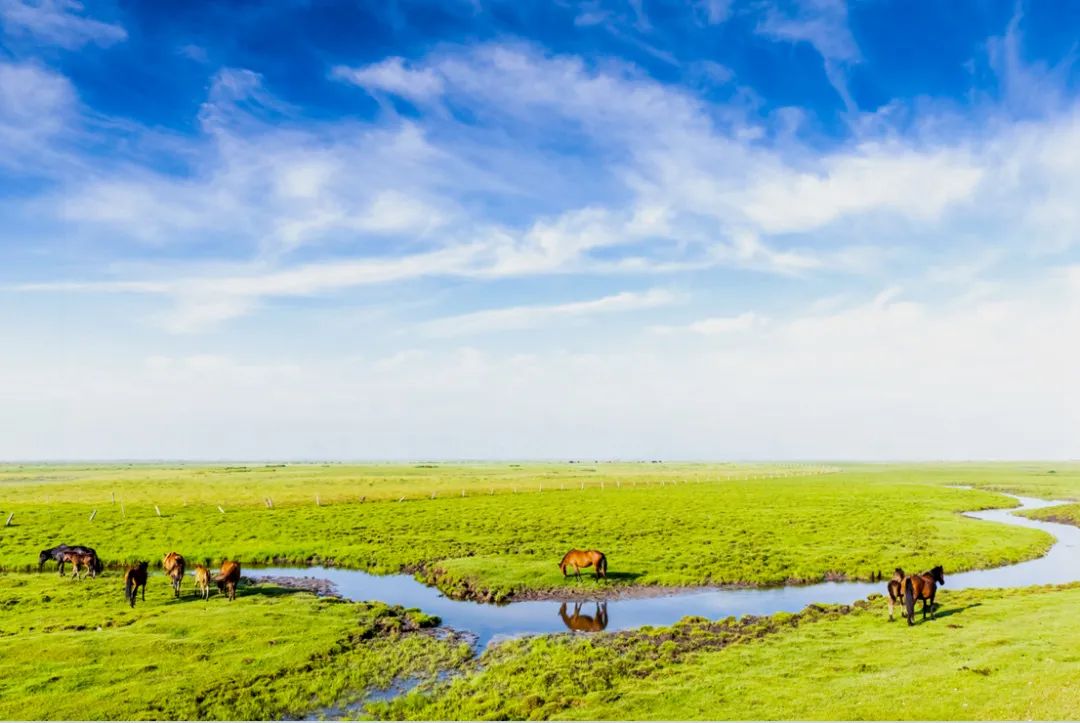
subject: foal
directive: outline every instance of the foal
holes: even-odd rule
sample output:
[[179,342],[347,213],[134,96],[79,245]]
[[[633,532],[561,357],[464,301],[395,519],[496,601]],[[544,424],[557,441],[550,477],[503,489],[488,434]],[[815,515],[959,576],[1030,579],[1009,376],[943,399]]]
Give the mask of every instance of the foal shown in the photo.
[[80,552],[73,549],[69,549],[64,552],[61,564],[65,562],[71,563],[73,571],[71,576],[72,578],[81,579],[81,575],[80,566],[85,569],[91,578],[96,578],[96,574],[103,568],[95,553],[89,552]]
[[208,600],[210,592],[209,588],[210,578],[210,573],[207,567],[203,565],[196,565],[194,571],[196,586],[198,588],[200,596],[205,600]]

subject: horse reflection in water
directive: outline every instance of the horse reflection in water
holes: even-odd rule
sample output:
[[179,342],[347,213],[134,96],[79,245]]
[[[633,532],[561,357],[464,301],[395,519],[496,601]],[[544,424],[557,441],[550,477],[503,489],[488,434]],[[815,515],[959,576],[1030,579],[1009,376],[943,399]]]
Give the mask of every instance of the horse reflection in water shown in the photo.
[[581,613],[582,603],[578,602],[574,604],[573,614],[568,614],[567,605],[564,601],[559,610],[559,615],[568,629],[581,632],[596,632],[603,631],[608,624],[607,602],[600,602],[596,603],[594,615],[586,615]]

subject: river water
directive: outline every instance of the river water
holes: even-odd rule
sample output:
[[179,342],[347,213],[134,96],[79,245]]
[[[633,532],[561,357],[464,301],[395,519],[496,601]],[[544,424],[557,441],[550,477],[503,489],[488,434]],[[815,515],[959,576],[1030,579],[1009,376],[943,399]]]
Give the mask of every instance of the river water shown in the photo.
[[[850,604],[871,594],[885,592],[885,583],[834,582],[761,588],[704,588],[658,596],[613,598],[605,602],[575,602],[571,595],[564,601],[522,601],[499,605],[450,599],[409,575],[374,575],[354,570],[312,566],[245,569],[245,575],[252,578],[300,575],[326,579],[334,583],[340,595],[351,600],[373,600],[420,609],[441,618],[443,625],[476,634],[479,648],[508,637],[568,631],[617,631],[646,626],[668,626],[689,615],[718,619],[729,616],[770,615],[779,612],[799,612],[812,603]],[[946,589],[1019,587],[1040,584],[1056,584],[1080,580],[1080,527],[1030,519],[1013,514],[1019,511],[1043,508],[1066,503],[1009,495],[1021,502],[1021,507],[965,513],[969,517],[990,522],[1045,530],[1057,540],[1044,557],[1017,564],[950,575],[946,569]],[[996,534],[998,527],[988,525],[986,534]]]

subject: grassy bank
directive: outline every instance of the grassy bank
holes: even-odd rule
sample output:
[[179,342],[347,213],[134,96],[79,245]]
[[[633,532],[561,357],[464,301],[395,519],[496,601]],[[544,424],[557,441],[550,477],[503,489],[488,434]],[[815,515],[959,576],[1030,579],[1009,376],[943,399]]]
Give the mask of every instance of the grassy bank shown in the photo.
[[438,639],[422,631],[438,621],[421,614],[383,605],[341,602],[265,584],[242,588],[234,603],[216,595],[206,602],[189,597],[173,601],[163,576],[151,577],[145,602],[131,609],[124,603],[119,576],[107,574],[95,580],[72,581],[49,575],[5,574],[0,575],[0,719],[278,719],[362,699],[366,691],[387,687],[397,678],[433,676],[437,671],[459,664],[468,654],[468,645]]
[[881,599],[866,607],[813,609],[804,614],[738,621],[688,620],[674,627],[582,638],[567,635],[512,642],[496,647],[477,660],[473,673],[372,708],[379,717],[422,719],[945,719],[1075,719],[1080,717],[1080,698],[1074,692],[1080,673],[1080,587],[943,593],[938,618],[910,629],[904,622],[888,623]]
[[[159,559],[174,548],[192,560],[238,559],[246,562],[325,560],[379,572],[415,570],[453,595],[500,599],[520,592],[554,590],[578,584],[562,578],[555,564],[569,547],[596,547],[608,554],[612,585],[770,584],[838,577],[865,579],[898,566],[915,569],[942,563],[949,572],[1004,564],[1042,554],[1052,540],[1040,531],[1001,526],[987,535],[988,524],[960,517],[958,511],[1012,504],[989,492],[951,489],[943,485],[974,481],[966,474],[896,467],[862,468],[830,474],[731,480],[729,467],[697,465],[698,477],[689,476],[690,466],[643,465],[564,465],[422,468],[424,475],[438,473],[441,485],[466,488],[466,495],[418,495],[399,503],[400,479],[387,482],[393,493],[377,502],[282,502],[297,493],[276,466],[247,484],[276,502],[224,507],[193,500],[221,492],[196,470],[169,483],[174,498],[158,505],[112,503],[103,480],[9,480],[0,485],[0,510],[14,511],[13,526],[0,529],[0,568],[23,571],[36,565],[38,550],[62,541],[92,545],[109,563]],[[117,481],[119,499],[163,497],[157,475],[167,471],[154,469],[151,481]],[[468,493],[479,470],[489,479],[506,473],[515,483],[500,493]],[[335,487],[349,500],[372,481],[349,470]],[[589,475],[590,485],[552,481],[560,476]],[[77,500],[95,485],[104,499],[94,503]],[[312,470],[289,473],[300,480]]]

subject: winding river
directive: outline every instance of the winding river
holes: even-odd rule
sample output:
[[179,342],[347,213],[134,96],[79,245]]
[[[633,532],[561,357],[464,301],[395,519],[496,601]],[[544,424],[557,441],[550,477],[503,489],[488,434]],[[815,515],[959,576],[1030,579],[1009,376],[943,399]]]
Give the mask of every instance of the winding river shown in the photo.
[[[329,580],[336,586],[338,594],[350,600],[376,600],[418,609],[439,616],[445,626],[476,634],[480,650],[492,643],[510,637],[577,630],[585,632],[602,630],[619,631],[647,625],[668,626],[689,615],[716,619],[732,616],[773,614],[779,612],[799,612],[812,603],[850,604],[869,595],[885,592],[885,583],[835,582],[762,588],[704,588],[671,594],[641,597],[617,597],[605,602],[545,601],[524,601],[498,605],[450,599],[408,575],[374,575],[354,570],[313,566],[264,568],[244,571],[251,578],[304,575]],[[946,575],[946,589],[1021,587],[1042,584],[1056,584],[1080,580],[1080,527],[1030,519],[1013,513],[1066,503],[1011,495],[1021,503],[1020,507],[964,513],[974,519],[1045,530],[1057,540],[1044,557],[1008,566]]]

